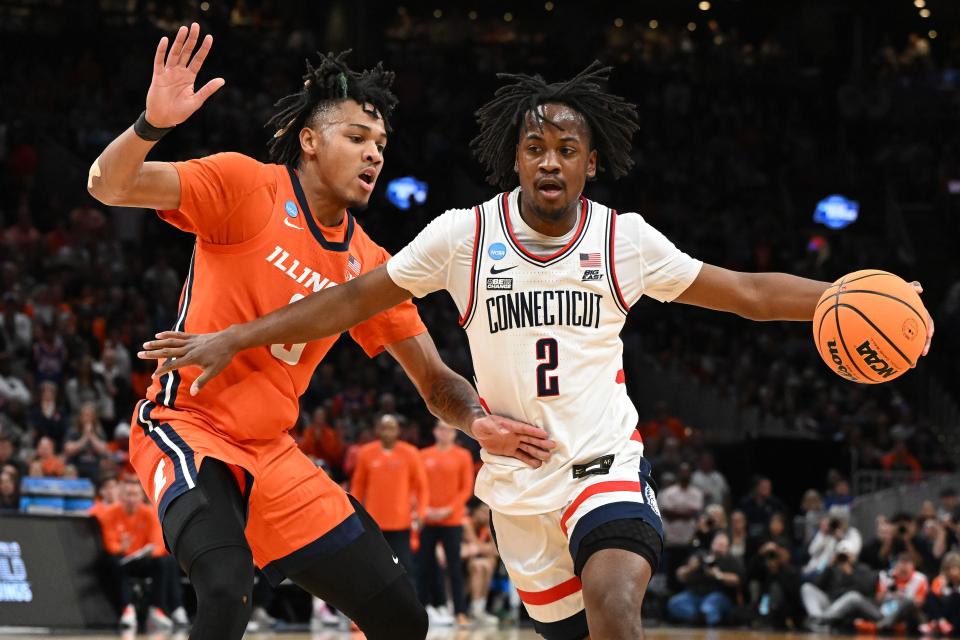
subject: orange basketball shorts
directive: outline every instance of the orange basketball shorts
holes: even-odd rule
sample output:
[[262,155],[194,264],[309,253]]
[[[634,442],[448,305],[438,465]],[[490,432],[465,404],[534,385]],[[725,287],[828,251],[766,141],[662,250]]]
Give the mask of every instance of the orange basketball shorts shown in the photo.
[[172,410],[145,399],[137,404],[132,421],[130,447],[130,457],[142,486],[157,509],[161,523],[169,506],[175,499],[196,487],[197,473],[205,458],[212,457],[230,466],[247,501],[247,518],[245,534],[257,566],[272,573],[318,547],[328,554],[353,540],[364,531],[345,492],[301,452],[292,438],[287,434],[273,439],[237,442],[224,436],[189,412]]

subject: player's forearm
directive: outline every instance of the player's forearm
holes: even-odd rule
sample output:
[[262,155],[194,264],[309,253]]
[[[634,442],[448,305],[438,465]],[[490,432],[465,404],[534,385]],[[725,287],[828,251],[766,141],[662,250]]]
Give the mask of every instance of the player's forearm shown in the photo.
[[783,273],[753,273],[744,275],[748,276],[748,282],[752,289],[754,304],[754,310],[750,317],[755,320],[769,321],[776,320],[799,321],[808,321],[812,319],[817,302],[830,283],[818,281]]
[[227,335],[235,351],[272,344],[293,344],[304,343],[338,334],[378,313],[397,305],[409,296],[397,295],[394,291],[404,292],[399,287],[387,292],[377,284],[381,278],[389,278],[382,267],[342,285],[330,287],[247,323],[234,325],[227,330]]
[[475,390],[466,379],[451,372],[451,375],[440,376],[431,381],[428,388],[424,389],[422,394],[428,408],[432,414],[441,420],[459,429],[473,438],[471,427],[474,421],[486,415]]
[[137,135],[131,126],[112,141],[90,167],[88,178],[88,190],[92,196],[105,204],[114,204],[122,200],[123,195],[136,185],[147,155],[157,142],[144,140]]

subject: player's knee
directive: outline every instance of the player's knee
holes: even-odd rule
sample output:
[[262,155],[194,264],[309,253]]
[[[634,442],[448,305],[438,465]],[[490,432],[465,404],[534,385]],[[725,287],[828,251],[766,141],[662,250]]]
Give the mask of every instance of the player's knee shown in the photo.
[[413,588],[406,576],[401,576],[371,600],[356,617],[355,621],[369,640],[422,640],[426,637],[428,629],[428,618],[424,608],[417,598]]
[[231,612],[238,616],[248,615],[252,609],[252,590],[254,576],[252,558],[249,550],[238,547],[226,547],[212,550],[199,556],[194,562],[191,572],[190,578],[197,595],[198,607],[203,608],[208,607],[219,612]]

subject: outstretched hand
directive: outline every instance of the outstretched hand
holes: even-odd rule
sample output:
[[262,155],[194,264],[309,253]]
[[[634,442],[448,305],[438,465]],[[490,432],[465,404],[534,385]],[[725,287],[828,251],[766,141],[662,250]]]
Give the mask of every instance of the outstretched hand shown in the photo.
[[489,415],[474,421],[471,426],[472,435],[485,450],[492,454],[516,458],[534,468],[539,468],[543,462],[549,459],[551,452],[556,446],[545,430],[531,425],[495,415]]
[[[921,355],[926,356],[929,351],[934,333],[934,322],[931,315],[926,310],[927,316],[926,322],[927,328],[926,342]],[[921,283],[917,281],[914,281],[910,283],[919,296],[924,291]]]
[[197,91],[193,91],[197,75],[212,46],[213,38],[209,34],[205,36],[198,50],[194,53],[201,29],[197,23],[193,23],[188,30],[184,25],[179,29],[168,54],[168,37],[161,38],[156,51],[153,68],[153,76],[146,100],[146,118],[148,123],[157,128],[168,128],[182,123],[191,115],[215,92],[225,84],[225,80],[219,77],[212,79]]
[[178,369],[189,366],[195,366],[201,368],[201,375],[196,378],[190,388],[190,394],[196,396],[206,383],[221,372],[230,362],[237,351],[229,337],[228,330],[207,334],[195,334],[173,331],[158,333],[155,340],[143,343],[143,351],[138,352],[138,358],[146,360],[165,360],[153,375],[157,377]]

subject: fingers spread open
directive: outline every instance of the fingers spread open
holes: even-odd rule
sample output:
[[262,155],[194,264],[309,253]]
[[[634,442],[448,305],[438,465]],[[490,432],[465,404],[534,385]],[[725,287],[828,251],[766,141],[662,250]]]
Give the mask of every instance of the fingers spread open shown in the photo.
[[196,23],[192,23],[188,32],[188,36],[178,57],[177,65],[182,66],[187,66],[187,64],[190,60],[199,38],[199,25]]
[[185,358],[172,358],[165,361],[157,370],[153,375],[157,377],[164,375],[173,371],[189,365],[191,362],[189,358],[183,357]]
[[206,101],[209,97],[223,86],[225,85],[225,80],[219,77],[213,79],[208,82],[198,91],[196,93],[197,98],[202,102]]
[[188,67],[193,73],[198,73],[211,48],[213,39],[212,35],[208,34],[204,38],[199,49],[190,61]]
[[164,61],[168,47],[169,39],[165,36],[160,39],[155,55],[153,72],[156,76],[163,68]]
[[184,43],[187,37],[188,31],[186,26],[181,26],[178,30],[177,34],[170,49],[169,54],[166,60],[166,66],[169,68],[177,65],[181,53],[184,47]]

